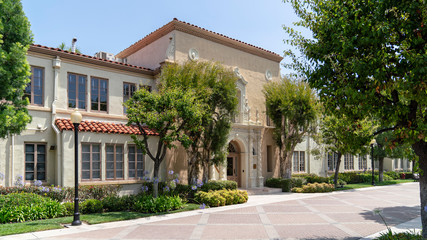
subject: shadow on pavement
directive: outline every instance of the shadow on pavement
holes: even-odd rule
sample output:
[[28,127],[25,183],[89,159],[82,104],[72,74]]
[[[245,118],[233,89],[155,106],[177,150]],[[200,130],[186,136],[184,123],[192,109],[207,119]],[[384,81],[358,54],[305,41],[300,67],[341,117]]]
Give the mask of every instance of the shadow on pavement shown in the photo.
[[[384,222],[385,221],[387,225],[392,226],[394,226],[411,220],[415,218],[420,216],[420,206],[411,207],[403,206],[397,206],[395,207],[390,207],[380,208],[380,210],[379,208],[381,216],[379,215],[373,211],[366,211],[360,214],[361,215],[367,220],[372,220],[382,224],[386,224]],[[380,218],[383,217],[384,221]]]

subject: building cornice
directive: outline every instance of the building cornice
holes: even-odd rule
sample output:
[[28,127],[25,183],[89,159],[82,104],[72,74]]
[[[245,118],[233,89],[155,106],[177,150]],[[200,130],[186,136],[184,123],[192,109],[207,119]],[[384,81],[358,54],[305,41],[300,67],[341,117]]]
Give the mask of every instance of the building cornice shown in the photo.
[[87,63],[121,70],[138,73],[148,75],[153,77],[156,71],[146,68],[122,63],[94,57],[86,55],[67,51],[56,48],[53,48],[40,45],[31,45],[28,51],[29,53],[33,52],[36,53],[49,55],[54,56],[58,56],[65,59],[75,60],[75,61]]

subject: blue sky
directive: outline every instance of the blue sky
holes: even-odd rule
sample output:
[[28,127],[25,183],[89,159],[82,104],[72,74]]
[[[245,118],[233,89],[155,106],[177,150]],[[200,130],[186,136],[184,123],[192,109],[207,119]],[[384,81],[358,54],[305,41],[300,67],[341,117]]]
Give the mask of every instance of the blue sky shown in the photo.
[[[24,11],[30,21],[35,43],[57,48],[62,41],[70,46],[72,37],[78,38],[77,45],[81,52],[88,55],[93,55],[100,50],[116,54],[153,31],[175,18],[198,26],[266,49],[282,55],[287,46],[282,42],[287,36],[282,28],[283,24],[290,25],[297,20],[290,5],[279,0],[217,0],[213,1],[199,0],[159,0],[155,1],[141,0],[75,0],[71,1],[45,0],[22,0]],[[282,68],[282,74],[286,74],[290,71]]]

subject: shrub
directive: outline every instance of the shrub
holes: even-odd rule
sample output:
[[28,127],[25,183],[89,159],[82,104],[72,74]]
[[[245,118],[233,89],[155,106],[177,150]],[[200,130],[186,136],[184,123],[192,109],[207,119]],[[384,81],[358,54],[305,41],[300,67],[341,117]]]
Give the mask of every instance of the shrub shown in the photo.
[[126,195],[122,197],[118,196],[112,196],[106,197],[102,200],[102,204],[105,211],[110,212],[120,211],[129,210],[131,205],[133,204],[133,201],[132,200],[130,204],[128,200],[128,199],[132,198],[131,195],[128,196]]
[[281,183],[282,192],[290,192],[292,187],[292,180],[290,179],[283,179],[282,178]]
[[[79,186],[79,201],[82,202],[88,199],[94,199],[101,200],[106,197],[111,196],[118,196],[118,192],[120,191],[121,187],[120,185],[82,185],[84,186]],[[68,187],[64,189],[66,191],[66,195],[65,199],[68,201],[72,201],[74,198],[75,191],[74,187]]]
[[392,171],[387,171],[389,172],[384,172],[384,177],[387,176],[388,176],[393,180],[401,179],[400,178],[400,173]]
[[13,193],[33,193],[44,197],[48,197],[57,201],[62,202],[66,197],[66,191],[64,191],[64,188],[53,186],[36,186],[30,185],[32,186],[25,185],[27,186],[17,187],[1,187],[0,185],[0,195],[5,195]]
[[307,180],[305,178],[301,177],[294,177],[291,179],[292,185],[292,187],[302,187],[302,185],[307,184]]
[[103,205],[101,201],[96,199],[88,199],[81,203],[79,207],[80,207],[79,211],[84,214],[99,213],[101,213],[103,209]]
[[181,209],[184,203],[180,197],[178,196],[170,196],[160,195],[159,197],[155,198],[153,196],[149,195],[138,195],[140,196],[136,197],[135,202],[132,208],[132,210],[143,213],[151,213],[164,212],[172,210]]
[[66,216],[72,216],[74,212],[74,202],[65,202],[61,204],[63,205],[65,209],[64,214]]
[[199,203],[207,205],[211,207],[215,207],[236,204],[245,203],[248,199],[248,195],[246,191],[238,190],[230,190],[224,189],[222,190],[210,191],[208,192],[200,191],[195,194],[195,200]]
[[277,188],[281,188],[282,182],[281,184],[282,178],[268,178],[266,181],[265,187],[266,185],[266,187]]
[[228,180],[209,180],[209,181],[202,186],[201,185],[201,190],[207,192],[211,190],[213,191],[218,190],[226,189],[229,190],[233,190],[237,189],[237,182]]
[[292,188],[292,192],[301,193],[314,193],[327,192],[331,192],[335,189],[333,184],[323,183],[309,183],[306,185],[302,186],[302,188]]
[[12,194],[4,195],[0,196],[0,223],[19,222],[34,220],[39,219],[52,218],[64,215],[65,211],[65,207],[55,200],[32,193],[10,193]]
[[[307,181],[305,178],[301,177],[297,177],[290,179],[274,178],[270,178],[266,180],[266,186],[268,187],[277,188],[281,188],[282,190],[282,192],[288,192],[290,191],[292,187],[300,187],[304,184],[308,182]],[[298,175],[303,175],[301,174],[300,174]]]

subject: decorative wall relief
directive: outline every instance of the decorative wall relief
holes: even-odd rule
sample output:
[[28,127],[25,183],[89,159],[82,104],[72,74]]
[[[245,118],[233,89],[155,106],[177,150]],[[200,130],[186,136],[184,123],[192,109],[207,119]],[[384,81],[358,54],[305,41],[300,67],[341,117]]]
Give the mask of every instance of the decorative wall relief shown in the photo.
[[190,60],[193,60],[194,61],[199,59],[199,53],[196,49],[192,48],[189,50],[189,56]]
[[271,81],[273,76],[272,75],[271,71],[270,70],[266,70],[265,75],[265,77],[267,81]]
[[173,33],[169,39],[170,40],[169,43],[166,53],[166,56],[167,60],[174,61],[175,61],[175,33]]

